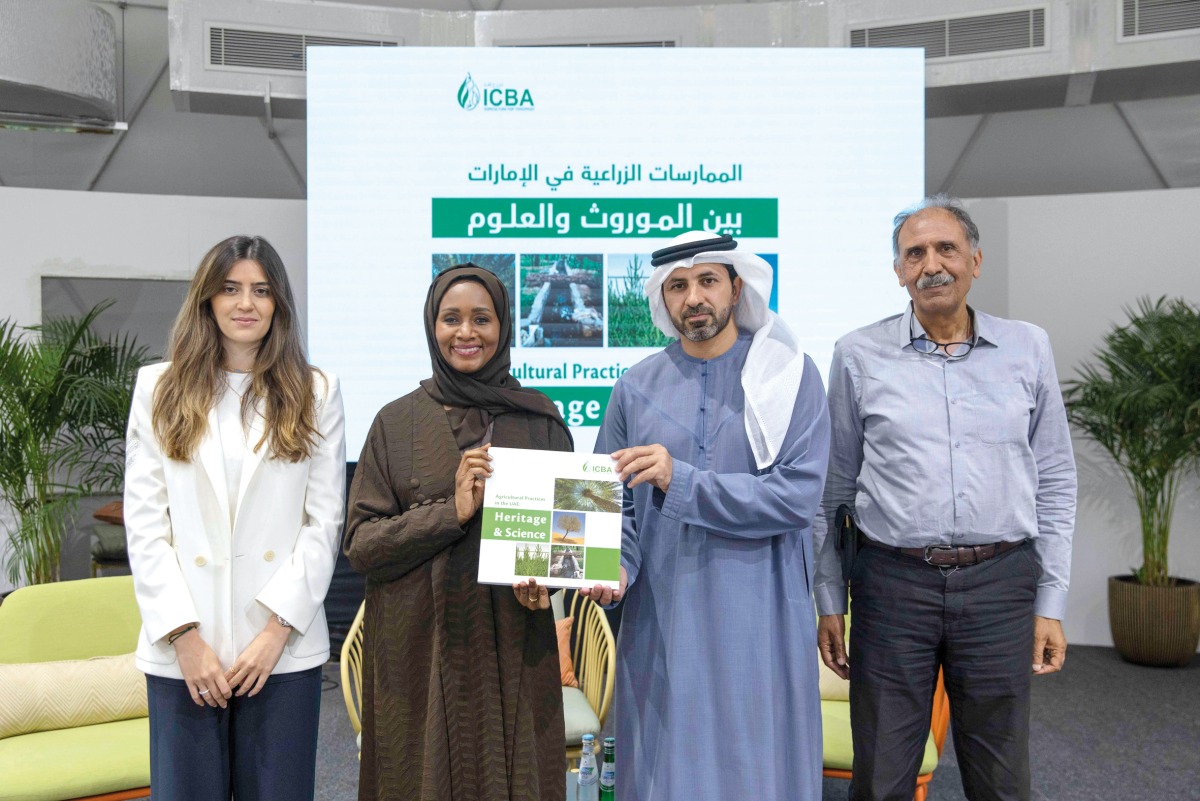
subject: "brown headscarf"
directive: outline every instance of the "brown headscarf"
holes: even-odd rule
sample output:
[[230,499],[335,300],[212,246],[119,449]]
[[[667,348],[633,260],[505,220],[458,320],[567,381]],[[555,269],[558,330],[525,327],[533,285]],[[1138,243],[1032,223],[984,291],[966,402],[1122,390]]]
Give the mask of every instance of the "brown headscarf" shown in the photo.
[[[482,441],[493,416],[518,411],[549,417],[570,434],[555,405],[541,392],[523,388],[510,373],[513,330],[508,294],[504,284],[491,272],[470,263],[450,268],[436,277],[429,288],[424,310],[425,331],[434,374],[420,384],[435,401],[454,408],[449,413],[457,443],[464,448]],[[451,285],[465,279],[482,285],[488,293],[495,308],[500,336],[495,354],[479,371],[470,374],[462,373],[451,366],[441,352],[434,333],[441,300]]]

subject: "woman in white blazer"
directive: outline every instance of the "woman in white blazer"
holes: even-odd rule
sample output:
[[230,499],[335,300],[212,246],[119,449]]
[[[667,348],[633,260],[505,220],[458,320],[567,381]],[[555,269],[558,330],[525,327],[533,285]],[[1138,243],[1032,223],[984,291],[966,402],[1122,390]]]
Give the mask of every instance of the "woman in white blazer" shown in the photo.
[[332,576],[344,513],[345,457],[343,408],[337,378],[310,367],[304,357],[290,284],[277,252],[262,238],[237,236],[217,244],[202,260],[172,331],[168,362],[143,368],[139,373],[129,421],[124,506],[130,562],[143,623],[135,660],[147,675],[151,733],[151,784],[155,801],[196,800],[313,799],[320,696],[320,668],[329,658],[329,641],[323,602]]

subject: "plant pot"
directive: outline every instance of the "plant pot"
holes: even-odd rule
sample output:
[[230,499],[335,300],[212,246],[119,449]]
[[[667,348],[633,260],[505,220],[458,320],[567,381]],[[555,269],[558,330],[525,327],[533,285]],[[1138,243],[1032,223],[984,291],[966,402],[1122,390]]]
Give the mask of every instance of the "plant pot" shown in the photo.
[[1191,661],[1200,642],[1200,584],[1186,579],[1174,579],[1175,585],[1162,587],[1140,585],[1132,575],[1109,576],[1108,585],[1108,601],[1110,626],[1115,646],[1123,658],[1134,663],[1153,666],[1185,666]]

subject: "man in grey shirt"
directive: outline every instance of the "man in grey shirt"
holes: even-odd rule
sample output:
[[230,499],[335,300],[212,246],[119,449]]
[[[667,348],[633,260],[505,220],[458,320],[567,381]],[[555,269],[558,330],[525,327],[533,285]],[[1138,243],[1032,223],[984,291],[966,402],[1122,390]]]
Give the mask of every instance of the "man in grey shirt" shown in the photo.
[[[1067,650],[1061,623],[1068,585],[1077,482],[1067,421],[1047,334],[1033,325],[990,316],[967,306],[967,294],[982,262],[977,228],[959,202],[939,194],[896,216],[893,235],[894,271],[913,301],[906,311],[845,335],[836,345],[827,390],[833,436],[821,513],[814,531],[819,648],[825,665],[849,681],[854,754],[850,799],[911,799],[930,724],[931,703],[940,667],[949,693],[956,749],[967,799],[1029,799],[1030,791],[1028,735],[1030,677],[1060,670]],[[852,624],[849,658],[845,648],[847,596],[838,554],[836,510],[844,504],[851,508],[860,533],[849,581]]]

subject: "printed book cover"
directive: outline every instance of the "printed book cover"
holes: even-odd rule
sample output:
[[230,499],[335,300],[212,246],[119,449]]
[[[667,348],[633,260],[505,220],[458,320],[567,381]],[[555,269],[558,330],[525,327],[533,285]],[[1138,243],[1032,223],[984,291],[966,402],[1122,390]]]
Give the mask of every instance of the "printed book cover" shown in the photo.
[[617,479],[611,458],[600,455],[493,447],[488,451],[492,457],[493,475],[487,480],[483,505],[478,581],[487,584],[509,584],[532,577],[548,587],[574,588],[591,587],[598,583],[618,587],[624,487]]

